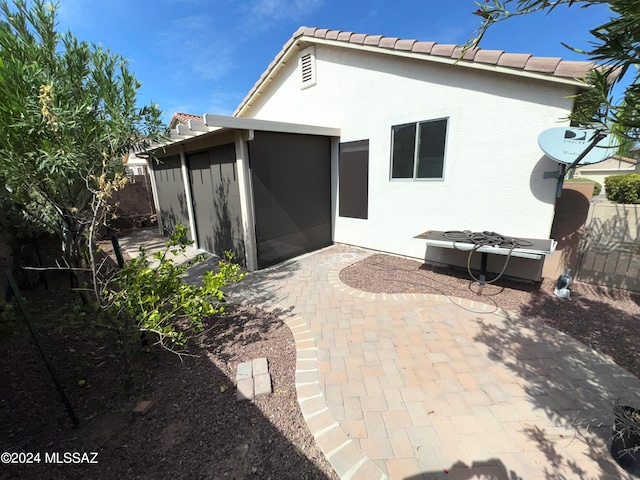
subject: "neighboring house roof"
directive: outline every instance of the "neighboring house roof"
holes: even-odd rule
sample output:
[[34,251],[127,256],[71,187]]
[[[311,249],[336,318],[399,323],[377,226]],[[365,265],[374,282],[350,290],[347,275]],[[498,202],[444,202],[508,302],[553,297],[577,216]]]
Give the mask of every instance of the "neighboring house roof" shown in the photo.
[[618,155],[615,155],[601,162],[579,166],[577,170],[587,171],[596,170],[634,170],[638,164],[638,161],[632,158]]
[[557,57],[541,57],[520,53],[509,53],[499,50],[491,50],[473,49],[467,50],[461,59],[463,48],[453,44],[443,44],[375,35],[369,35],[343,31],[304,27],[300,27],[277,55],[233,114],[238,116],[251,102],[252,97],[265,85],[280,65],[286,63],[286,58],[296,45],[320,44],[364,50],[445,63],[492,70],[579,85],[578,79],[583,79],[588,72],[596,66],[593,62],[567,61]]
[[203,121],[203,116],[185,113],[175,112],[170,122],[169,127],[171,129],[175,129],[178,124],[182,124],[187,125],[189,124],[189,120],[198,120]]

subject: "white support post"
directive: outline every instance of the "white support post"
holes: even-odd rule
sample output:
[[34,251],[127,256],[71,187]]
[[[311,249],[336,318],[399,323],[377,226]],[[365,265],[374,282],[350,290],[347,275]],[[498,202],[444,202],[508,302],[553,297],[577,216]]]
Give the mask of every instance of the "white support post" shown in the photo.
[[191,239],[195,242],[196,248],[199,248],[196,232],[196,227],[192,196],[189,172],[187,166],[185,149],[182,144],[180,147],[180,154],[181,168],[185,193],[185,198],[189,219],[189,231]]
[[238,177],[243,231],[245,247],[246,263],[248,270],[253,271],[258,269],[257,246],[255,228],[255,217],[253,199],[253,192],[248,150],[246,142],[253,138],[253,131],[242,131],[236,130],[234,134],[236,155],[236,168]]
[[331,219],[332,227],[331,232],[332,238],[332,242],[335,242],[336,221],[337,217],[339,197],[338,195],[339,187],[339,161],[340,141],[340,137],[331,137],[331,158],[330,162],[331,168]]

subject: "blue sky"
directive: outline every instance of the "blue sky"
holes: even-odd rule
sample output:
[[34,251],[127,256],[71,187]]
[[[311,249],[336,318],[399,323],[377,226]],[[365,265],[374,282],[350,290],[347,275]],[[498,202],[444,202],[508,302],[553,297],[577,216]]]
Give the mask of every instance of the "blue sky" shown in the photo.
[[[158,103],[167,122],[176,111],[198,114],[208,113],[230,115],[293,33],[302,25],[442,43],[465,44],[479,24],[480,18],[470,13],[478,8],[472,0],[176,0],[59,0],[58,22],[60,30],[70,29],[79,39],[100,44],[128,59],[131,68],[143,85],[139,93],[139,104]],[[549,15],[539,14],[516,18],[494,26],[482,41],[481,48],[581,60],[586,58],[563,47],[561,41],[579,48],[588,47],[589,30],[609,19],[608,6],[598,6],[585,9],[575,6],[559,8]]]

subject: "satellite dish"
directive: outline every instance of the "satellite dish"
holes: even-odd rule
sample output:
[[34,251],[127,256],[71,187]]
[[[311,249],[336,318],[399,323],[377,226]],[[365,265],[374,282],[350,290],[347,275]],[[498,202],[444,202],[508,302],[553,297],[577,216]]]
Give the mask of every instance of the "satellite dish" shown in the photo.
[[[594,129],[588,129],[573,127],[557,127],[543,131],[538,138],[538,144],[545,154],[550,158],[559,163],[567,165],[572,165],[575,161],[590,145],[593,141],[598,131]],[[594,164],[605,160],[616,154],[618,150],[619,143],[614,135],[610,134],[601,139],[580,161],[578,165]]]

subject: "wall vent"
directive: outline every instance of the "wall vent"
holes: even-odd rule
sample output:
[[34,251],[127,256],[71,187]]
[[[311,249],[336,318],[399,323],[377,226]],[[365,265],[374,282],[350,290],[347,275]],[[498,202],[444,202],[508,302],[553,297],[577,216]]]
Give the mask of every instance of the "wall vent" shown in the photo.
[[315,47],[309,47],[299,52],[299,62],[301,85],[301,89],[305,89],[315,85],[316,83],[316,76],[315,53]]

